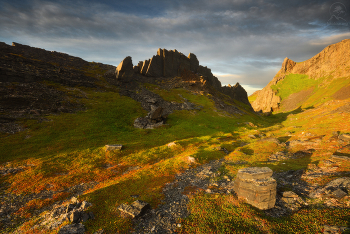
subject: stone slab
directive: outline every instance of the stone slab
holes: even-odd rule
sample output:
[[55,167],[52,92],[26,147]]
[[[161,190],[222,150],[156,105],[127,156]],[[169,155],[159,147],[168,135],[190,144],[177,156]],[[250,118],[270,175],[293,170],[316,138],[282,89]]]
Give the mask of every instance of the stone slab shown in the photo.
[[240,169],[237,174],[237,177],[243,179],[265,179],[272,176],[273,172],[270,168],[266,167],[250,167],[248,168]]
[[118,144],[114,144],[116,145],[107,145],[105,146],[106,148],[105,152],[106,151],[110,151],[121,150],[123,146],[124,145]]

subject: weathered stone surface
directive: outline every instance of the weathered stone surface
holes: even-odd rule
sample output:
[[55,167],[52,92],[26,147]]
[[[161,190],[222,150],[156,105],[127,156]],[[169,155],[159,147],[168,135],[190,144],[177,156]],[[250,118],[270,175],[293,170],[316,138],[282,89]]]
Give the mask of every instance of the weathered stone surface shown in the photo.
[[141,74],[146,75],[146,71],[147,72],[150,61],[150,58],[149,60],[145,60],[143,63],[141,70]]
[[129,205],[125,204],[121,204],[118,208],[120,211],[125,213],[129,215],[133,218],[135,218],[139,217],[143,215],[149,210],[151,209],[151,206],[147,203],[143,201],[139,200],[138,200]]
[[195,74],[197,71],[199,66],[199,62],[195,54],[191,53],[188,56],[188,57],[190,61],[190,70],[194,72]]
[[237,178],[238,177],[242,179],[266,179],[272,176],[273,172],[270,168],[266,167],[247,167],[249,168],[240,169],[237,174]]
[[150,60],[148,68],[145,74],[146,76],[157,77],[162,77],[163,75],[163,59],[158,55],[156,55]]
[[345,141],[350,142],[350,134],[342,134],[338,136],[338,139]]
[[128,56],[120,63],[116,69],[116,78],[119,79],[132,77],[134,73],[133,63],[132,62],[132,58],[129,56]]
[[350,230],[349,228],[341,226],[334,226],[324,225],[324,229],[323,233],[326,234],[340,234],[345,232],[346,231]]
[[163,120],[163,112],[164,108],[160,107],[159,107],[155,109],[149,113],[149,118],[153,121],[154,121],[158,122]]
[[106,147],[105,151],[112,151],[121,150],[123,146],[124,145],[118,144],[114,144],[116,145],[108,145],[104,146]]
[[[220,88],[220,91],[234,99],[239,101],[249,106],[251,106],[250,102],[249,102],[247,93],[245,89],[237,82],[234,86],[229,85]],[[221,84],[220,85],[221,87]]]
[[266,167],[261,168],[255,167],[247,168],[238,170],[237,176],[234,182],[234,190],[238,197],[246,199],[247,203],[252,205],[260,209],[264,210],[273,208],[275,204],[276,200],[276,187],[277,185],[276,180],[271,177],[273,173],[271,169]]
[[350,161],[350,157],[346,156],[332,155],[330,159],[336,161]]
[[79,223],[75,223],[73,224],[67,225],[63,227],[59,230],[58,234],[84,234],[85,232],[85,228],[83,224]]

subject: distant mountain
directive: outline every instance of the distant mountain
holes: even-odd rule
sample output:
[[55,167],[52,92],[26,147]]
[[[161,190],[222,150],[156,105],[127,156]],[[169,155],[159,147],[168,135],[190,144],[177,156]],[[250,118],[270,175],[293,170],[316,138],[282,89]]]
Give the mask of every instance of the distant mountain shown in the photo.
[[289,111],[299,107],[299,106],[306,107],[318,105],[332,99],[342,99],[350,97],[350,92],[345,92],[346,90],[350,91],[349,85],[350,81],[350,39],[346,39],[338,43],[330,45],[313,57],[303,62],[295,62],[287,58],[283,61],[281,69],[269,83],[269,84],[256,94],[256,99],[251,103],[255,111],[269,112],[272,111]]

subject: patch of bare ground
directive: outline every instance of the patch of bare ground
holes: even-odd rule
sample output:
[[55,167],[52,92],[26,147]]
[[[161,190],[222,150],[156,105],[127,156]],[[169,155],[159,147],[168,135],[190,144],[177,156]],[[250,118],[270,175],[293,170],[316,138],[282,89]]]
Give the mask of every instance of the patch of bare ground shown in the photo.
[[350,98],[350,85],[343,87],[334,94],[333,97],[336,100],[342,100]]
[[313,86],[312,88],[305,90],[292,94],[286,99],[281,102],[281,105],[283,109],[283,111],[290,111],[295,109],[298,108],[303,101],[307,100],[308,97],[310,97],[314,89]]

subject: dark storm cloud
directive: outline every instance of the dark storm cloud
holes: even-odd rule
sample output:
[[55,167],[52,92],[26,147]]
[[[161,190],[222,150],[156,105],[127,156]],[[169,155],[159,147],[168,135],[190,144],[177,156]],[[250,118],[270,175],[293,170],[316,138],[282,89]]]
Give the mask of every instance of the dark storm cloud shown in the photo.
[[[330,7],[334,1],[319,1],[295,0],[291,1],[269,0],[227,0],[213,1],[209,0],[147,1],[130,0],[126,1],[49,1],[35,0],[5,1],[0,6],[0,39],[7,42],[14,41],[48,49],[70,53],[88,60],[100,61],[116,65],[127,55],[132,56],[135,63],[153,56],[158,48],[176,49],[186,54],[192,52],[196,54],[202,64],[211,68],[214,73],[227,74],[224,79],[239,79],[242,84],[263,86],[271,80],[275,71],[279,69],[285,56],[297,61],[306,60],[321,51],[327,45],[349,37],[349,28],[327,25],[330,16]],[[349,9],[349,1],[343,2],[348,9],[347,19],[350,26]]]

